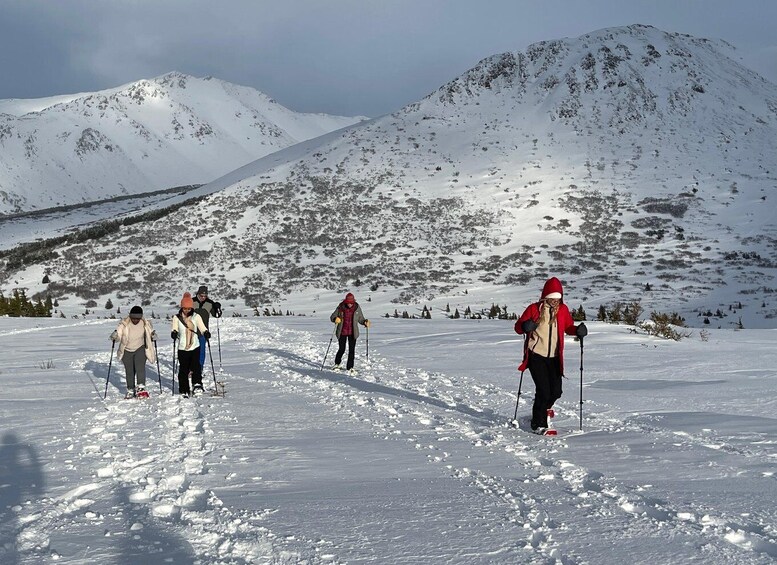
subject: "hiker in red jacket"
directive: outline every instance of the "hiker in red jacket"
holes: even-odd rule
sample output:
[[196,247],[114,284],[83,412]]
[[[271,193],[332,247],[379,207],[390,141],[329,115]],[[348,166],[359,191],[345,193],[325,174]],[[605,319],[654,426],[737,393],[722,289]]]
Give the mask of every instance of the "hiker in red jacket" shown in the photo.
[[540,301],[529,305],[515,324],[516,333],[525,335],[524,350],[524,358],[518,370],[522,372],[528,367],[536,388],[532,411],[531,428],[535,433],[544,434],[548,431],[548,418],[554,417],[553,404],[562,396],[562,378],[564,374],[563,355],[565,334],[581,337],[587,336],[587,328],[583,322],[576,327],[567,306],[563,302],[563,289],[560,280],[554,277],[546,281],[543,288]]
[[347,293],[346,297],[337,307],[331,315],[330,319],[336,326],[336,334],[338,338],[339,347],[335,357],[335,370],[340,370],[342,358],[344,354],[347,340],[348,346],[348,353],[346,369],[354,375],[354,364],[355,344],[359,334],[358,323],[368,328],[370,327],[370,321],[364,318],[361,308],[352,293]]

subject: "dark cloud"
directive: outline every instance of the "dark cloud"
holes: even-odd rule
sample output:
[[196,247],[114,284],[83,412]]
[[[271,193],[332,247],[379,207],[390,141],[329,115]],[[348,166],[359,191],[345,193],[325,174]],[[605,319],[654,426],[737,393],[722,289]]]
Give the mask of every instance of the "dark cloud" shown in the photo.
[[175,70],[198,76],[209,75],[257,88],[294,110],[372,116],[390,112],[418,99],[492,54],[520,49],[535,41],[574,36],[605,27],[640,23],[699,36],[726,39],[752,60],[753,66],[777,83],[777,69],[768,55],[776,49],[770,25],[777,20],[777,3],[754,0],[734,3],[724,0],[659,0],[640,2],[593,0],[588,2],[496,0],[386,0],[378,3],[361,0],[287,0],[283,2],[244,0],[138,0],[117,2],[85,0],[0,0],[0,98],[37,97],[108,88]]

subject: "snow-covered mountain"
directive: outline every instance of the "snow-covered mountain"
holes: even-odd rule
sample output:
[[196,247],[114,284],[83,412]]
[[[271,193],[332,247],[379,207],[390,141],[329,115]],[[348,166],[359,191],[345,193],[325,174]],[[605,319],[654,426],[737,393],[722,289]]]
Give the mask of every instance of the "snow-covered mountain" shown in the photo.
[[[392,114],[268,156],[206,187],[214,194],[198,204],[194,215],[168,217],[124,228],[117,234],[56,250],[57,256],[13,277],[38,290],[44,268],[57,280],[56,293],[101,296],[140,287],[140,297],[153,303],[179,297],[183,278],[189,285],[207,282],[226,298],[252,305],[291,299],[315,306],[318,293],[357,289],[384,304],[508,303],[513,310],[536,296],[543,279],[556,274],[568,285],[571,305],[583,304],[592,316],[599,304],[640,298],[648,309],[679,312],[698,324],[708,311],[721,314],[713,324],[774,325],[777,307],[770,299],[777,290],[777,231],[773,209],[777,179],[777,87],[740,64],[731,45],[638,25],[597,31],[577,38],[537,43],[523,51],[492,56],[420,101]],[[170,239],[169,230],[196,224],[197,234],[185,242]],[[125,264],[129,249],[148,259],[128,273]],[[87,274],[81,271],[84,258],[93,266]]]
[[205,183],[258,158],[291,145],[358,122],[361,118],[299,113],[287,109],[257,90],[211,78],[197,78],[178,73],[172,73],[148,80],[143,80],[109,90],[34,100],[0,100],[0,213],[18,212],[90,201],[190,184]]

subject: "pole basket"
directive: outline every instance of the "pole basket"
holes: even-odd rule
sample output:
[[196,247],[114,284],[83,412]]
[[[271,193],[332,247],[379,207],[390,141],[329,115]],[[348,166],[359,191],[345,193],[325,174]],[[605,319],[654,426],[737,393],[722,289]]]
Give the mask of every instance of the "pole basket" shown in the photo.
[[226,397],[226,381],[216,381],[214,390],[210,396],[217,397]]

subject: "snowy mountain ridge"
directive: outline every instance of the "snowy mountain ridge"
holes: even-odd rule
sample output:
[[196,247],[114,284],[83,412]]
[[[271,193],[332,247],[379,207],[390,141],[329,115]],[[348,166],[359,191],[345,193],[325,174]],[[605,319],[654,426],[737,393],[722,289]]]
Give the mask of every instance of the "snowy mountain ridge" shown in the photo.
[[[59,249],[57,258],[12,275],[38,291],[44,270],[58,280],[57,292],[96,297],[123,296],[142,281],[138,295],[149,304],[177,300],[182,275],[218,289],[221,296],[239,306],[289,302],[314,310],[319,302],[352,288],[388,309],[429,302],[436,307],[495,302],[512,306],[535,299],[545,277],[556,275],[570,288],[572,305],[583,304],[591,316],[600,304],[638,299],[649,309],[681,312],[694,325],[720,310],[716,324],[729,327],[743,317],[746,327],[774,325],[777,306],[769,301],[777,289],[777,231],[770,203],[777,195],[777,87],[735,61],[729,45],[638,25],[597,31],[577,38],[537,43],[522,52],[492,56],[416,103],[394,113],[311,142],[306,152],[285,152],[245,166],[199,205],[192,218],[168,218],[124,228],[118,235]],[[122,267],[122,251],[130,246],[151,258],[129,276]],[[192,221],[199,227],[196,237],[182,244],[168,240],[170,226],[182,228]],[[83,257],[93,266],[89,273],[79,272]]]
[[320,114],[304,114],[291,111],[257,90],[208,77],[200,79],[179,73],[171,73],[149,80],[142,80],[104,91],[31,100],[0,100],[0,213],[10,213],[65,205],[192,184],[202,184],[274,151],[357,122],[361,119]]

